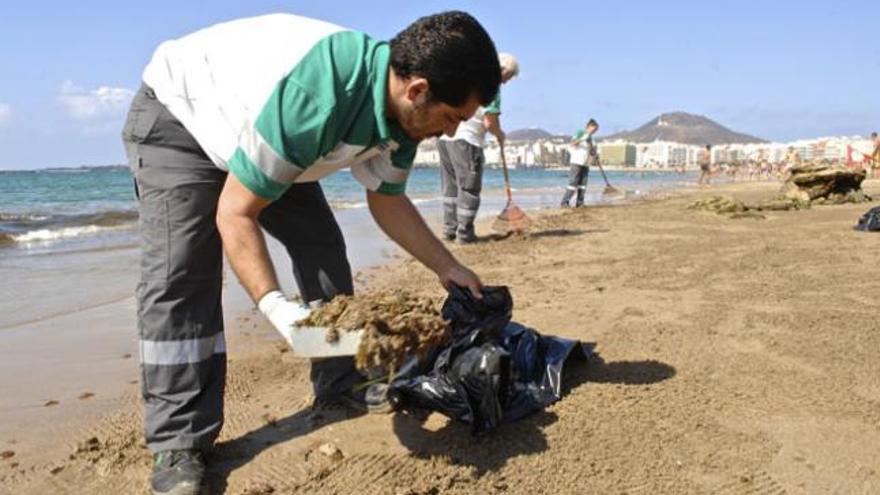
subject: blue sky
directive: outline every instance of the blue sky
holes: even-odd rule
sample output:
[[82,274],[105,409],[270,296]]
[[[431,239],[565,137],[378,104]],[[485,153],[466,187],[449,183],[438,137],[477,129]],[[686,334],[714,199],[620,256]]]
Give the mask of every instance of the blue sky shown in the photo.
[[555,132],[570,132],[589,117],[596,117],[603,125],[603,133],[637,127],[662,112],[681,110],[705,115],[731,128],[777,141],[831,135],[866,134],[880,126],[880,10],[869,1],[808,2],[768,1],[567,2],[494,2],[378,1],[364,11],[365,1],[184,1],[151,0],[146,2],[13,0],[0,3],[0,170],[124,162],[119,133],[130,93],[139,86],[140,72],[158,43],[222,20],[273,12],[291,12],[327,20],[386,39],[420,16],[453,7],[471,12],[487,27],[499,49],[519,56],[523,74],[505,87],[503,124],[508,130],[536,126]]

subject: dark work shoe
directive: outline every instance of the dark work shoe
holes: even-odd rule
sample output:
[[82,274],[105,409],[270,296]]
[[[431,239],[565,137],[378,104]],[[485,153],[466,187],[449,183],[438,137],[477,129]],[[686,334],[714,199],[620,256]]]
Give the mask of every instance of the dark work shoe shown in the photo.
[[387,414],[395,411],[399,402],[393,394],[389,394],[388,389],[388,385],[383,383],[372,384],[363,389],[356,391],[347,391],[317,400],[325,408],[332,404],[344,407],[359,413],[380,414]]
[[456,244],[470,244],[475,243],[478,239],[476,235],[472,233],[460,233],[457,235]]
[[367,409],[370,414],[388,414],[393,412],[398,408],[400,401],[396,394],[391,392],[388,385],[383,383],[371,385],[366,389],[364,399]]
[[205,464],[203,454],[196,450],[172,450],[160,452],[154,455],[154,461],[151,484],[153,495],[202,495],[206,493],[205,474]]
[[454,233],[444,232],[443,235],[443,239],[447,241],[454,241],[456,238],[456,234]]

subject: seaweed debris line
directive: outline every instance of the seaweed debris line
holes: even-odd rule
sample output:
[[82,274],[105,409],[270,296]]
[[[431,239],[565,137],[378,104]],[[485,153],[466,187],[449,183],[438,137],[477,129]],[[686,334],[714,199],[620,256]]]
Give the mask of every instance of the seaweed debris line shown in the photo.
[[399,289],[360,294],[355,296],[339,295],[325,305],[311,312],[307,318],[299,322],[300,325],[324,327],[328,328],[327,341],[332,342],[338,340],[340,331],[364,330],[355,360],[358,369],[365,370],[380,368],[392,373],[400,367],[410,356],[415,355],[422,359],[430,349],[448,344],[451,338],[451,329],[449,323],[441,318],[438,301],[431,298],[412,296]]

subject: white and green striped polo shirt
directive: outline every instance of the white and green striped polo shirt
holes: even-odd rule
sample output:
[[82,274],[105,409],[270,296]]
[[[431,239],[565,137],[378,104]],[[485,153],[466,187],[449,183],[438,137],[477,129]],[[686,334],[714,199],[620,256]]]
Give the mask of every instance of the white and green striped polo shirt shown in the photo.
[[390,50],[388,44],[326,22],[285,14],[275,14],[219,24],[159,45],[143,75],[143,81],[153,89],[158,99],[188,129],[217,167],[232,172],[249,190],[266,199],[278,199],[292,183],[315,181],[339,169],[350,167],[354,176],[368,189],[388,194],[402,194],[418,143],[407,137],[398,124],[385,118],[386,93]]

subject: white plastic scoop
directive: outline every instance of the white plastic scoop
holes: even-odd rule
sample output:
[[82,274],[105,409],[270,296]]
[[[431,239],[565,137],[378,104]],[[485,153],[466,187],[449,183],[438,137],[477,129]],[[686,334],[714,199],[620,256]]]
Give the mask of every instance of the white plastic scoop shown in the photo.
[[363,334],[363,330],[351,331],[340,331],[338,340],[334,342],[327,342],[328,327],[307,327],[297,326],[280,332],[291,347],[294,354],[299,357],[312,358],[343,356],[351,356],[356,354]]
[[[278,330],[291,347],[294,355],[306,358],[318,358],[342,356],[352,356],[356,354],[363,334],[363,330],[345,331],[338,331],[339,339],[333,342],[327,342],[327,335],[329,331],[328,327],[307,326],[293,326],[293,327]],[[302,316],[297,321],[304,319],[309,316],[310,310],[307,306],[302,306]]]

